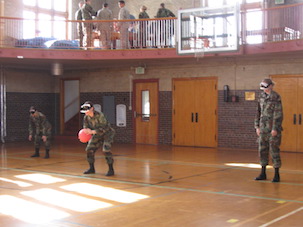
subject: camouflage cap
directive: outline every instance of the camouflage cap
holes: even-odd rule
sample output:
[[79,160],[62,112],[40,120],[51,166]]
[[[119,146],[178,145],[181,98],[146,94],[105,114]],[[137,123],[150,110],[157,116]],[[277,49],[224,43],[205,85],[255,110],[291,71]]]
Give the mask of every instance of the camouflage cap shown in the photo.
[[274,85],[273,81],[270,79],[267,78],[263,80],[262,81],[260,84],[260,89],[263,90],[267,88],[271,85]]
[[93,103],[89,101],[87,101],[82,105],[81,106],[81,110],[80,111],[81,113],[85,113],[89,111],[93,106]]
[[36,108],[33,106],[31,106],[29,110],[30,113],[35,113],[36,112]]

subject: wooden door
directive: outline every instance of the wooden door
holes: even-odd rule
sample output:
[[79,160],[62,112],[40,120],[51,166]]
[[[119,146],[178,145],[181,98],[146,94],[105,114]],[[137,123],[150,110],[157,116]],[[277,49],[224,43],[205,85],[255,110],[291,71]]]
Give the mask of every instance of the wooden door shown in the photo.
[[136,143],[145,144],[158,144],[158,114],[159,116],[158,109],[158,81],[134,81],[135,99],[135,110],[134,114],[135,118],[135,133]]
[[202,80],[195,82],[196,88],[195,100],[196,114],[195,135],[195,146],[216,147],[218,143],[216,142],[217,138],[217,103],[218,96],[217,95],[217,81],[212,79],[208,80]]
[[282,127],[283,127],[281,149],[282,151],[303,152],[303,134],[302,136],[303,130],[303,105],[301,100],[303,100],[303,77],[297,76],[290,76],[272,76],[275,83],[274,90],[278,92],[281,96],[283,109],[283,115],[284,115]]
[[195,124],[195,99],[192,97],[195,97],[195,81],[189,80],[174,80],[174,85],[173,112],[174,110],[173,117],[173,129],[174,127],[173,133],[174,137],[173,139],[175,145],[188,146],[195,146],[194,128]]
[[298,113],[297,111],[298,117],[297,115],[298,119],[297,128],[298,128],[297,137],[297,151],[299,152],[303,152],[303,77],[302,77],[298,78],[297,88],[298,92],[297,102],[298,104]]
[[217,132],[217,117],[216,113],[217,107],[217,79],[198,78],[182,80],[177,79],[173,81],[173,145],[193,146],[212,147],[217,147],[217,142],[216,138]]

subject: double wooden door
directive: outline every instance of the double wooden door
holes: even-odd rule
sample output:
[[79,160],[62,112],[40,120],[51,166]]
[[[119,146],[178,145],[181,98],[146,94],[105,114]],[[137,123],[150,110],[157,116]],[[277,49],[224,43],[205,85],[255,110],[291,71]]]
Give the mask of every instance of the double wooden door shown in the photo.
[[177,79],[173,80],[173,144],[176,145],[190,146],[213,147],[217,147],[217,101],[218,97],[217,90],[217,78],[195,78],[193,79]]
[[295,76],[291,75],[287,76],[283,75],[283,76],[276,75],[271,77],[275,83],[274,90],[278,92],[281,95],[283,110],[284,117],[282,125],[283,129],[282,136],[281,150],[286,151],[303,152],[303,98],[303,75],[297,75]]

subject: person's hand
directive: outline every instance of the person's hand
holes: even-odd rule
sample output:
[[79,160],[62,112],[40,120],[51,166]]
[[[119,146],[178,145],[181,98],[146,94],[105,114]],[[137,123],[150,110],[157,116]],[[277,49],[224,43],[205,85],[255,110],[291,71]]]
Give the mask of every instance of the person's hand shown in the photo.
[[42,136],[43,143],[44,142],[46,142],[47,141],[47,137],[46,136]]
[[87,134],[96,134],[96,131],[94,130],[89,129],[91,128],[86,128],[85,131]]
[[259,137],[260,135],[260,128],[256,128],[256,133]]
[[32,135],[29,135],[28,140],[31,141],[32,139]]
[[277,131],[276,130],[272,130],[271,133],[272,137],[278,136],[277,135]]

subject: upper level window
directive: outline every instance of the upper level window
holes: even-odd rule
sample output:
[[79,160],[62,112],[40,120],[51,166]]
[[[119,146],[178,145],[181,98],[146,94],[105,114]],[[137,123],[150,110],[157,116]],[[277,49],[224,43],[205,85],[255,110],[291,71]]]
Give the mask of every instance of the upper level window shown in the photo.
[[70,0],[23,0],[24,7],[23,16],[24,19],[23,24],[23,38],[32,38],[40,36],[47,37],[52,37],[60,39],[65,39],[67,34],[67,27],[64,21],[68,19],[67,6],[67,2]]

